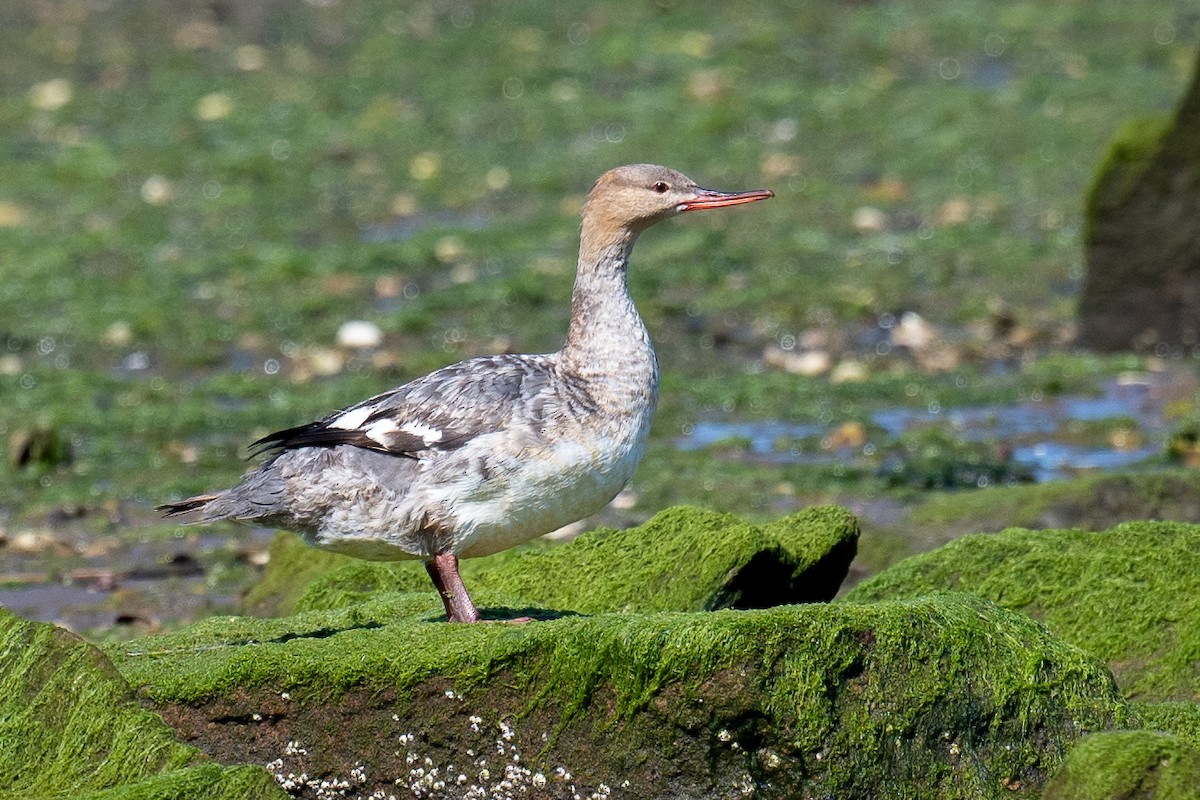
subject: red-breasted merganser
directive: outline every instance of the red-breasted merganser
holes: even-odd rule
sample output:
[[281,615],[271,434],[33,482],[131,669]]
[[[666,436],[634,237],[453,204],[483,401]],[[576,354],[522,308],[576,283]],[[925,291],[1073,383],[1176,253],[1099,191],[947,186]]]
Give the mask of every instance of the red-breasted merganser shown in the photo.
[[649,336],[627,290],[628,257],[639,234],[652,224],[684,212],[742,204],[773,197],[769,189],[730,193],[700,188],[684,174],[659,166],[640,164],[616,168],[602,175],[589,194],[582,215],[580,252],[567,338],[561,350],[550,354],[479,357],[451,365],[314,422],[271,434],[254,443],[255,453],[272,452],[269,458],[233,488],[160,506],[168,516],[197,512],[196,522],[236,520],[297,531],[309,545],[370,560],[422,559],[443,601],[449,622],[476,622],[480,617],[459,576],[458,557],[484,556],[534,538],[599,511],[626,485],[642,456],[658,396],[659,369]]

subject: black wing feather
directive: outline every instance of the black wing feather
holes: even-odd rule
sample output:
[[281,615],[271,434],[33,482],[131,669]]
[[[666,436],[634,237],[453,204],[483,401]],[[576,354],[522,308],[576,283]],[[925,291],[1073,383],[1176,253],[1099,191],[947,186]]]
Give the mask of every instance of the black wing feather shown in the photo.
[[[535,395],[547,389],[550,380],[545,357],[494,356],[474,359],[449,366],[407,384],[331,414],[324,419],[269,434],[250,445],[252,457],[273,450],[347,445],[389,454],[416,458],[421,451],[444,451],[460,447],[476,436],[500,429],[511,419],[516,401],[525,393]],[[395,421],[395,428],[384,433],[386,443],[367,435],[373,425],[386,420]],[[350,428],[337,424],[355,411],[369,407],[372,411]],[[428,438],[400,429],[405,425],[415,425],[439,432],[437,438]]]
[[305,447],[332,447],[348,445],[390,454],[414,457],[414,453],[427,447],[420,437],[402,434],[393,436],[393,443],[387,446],[367,436],[362,429],[346,429],[327,427],[326,421],[319,421],[269,434],[250,445],[251,457],[276,449],[284,450]]

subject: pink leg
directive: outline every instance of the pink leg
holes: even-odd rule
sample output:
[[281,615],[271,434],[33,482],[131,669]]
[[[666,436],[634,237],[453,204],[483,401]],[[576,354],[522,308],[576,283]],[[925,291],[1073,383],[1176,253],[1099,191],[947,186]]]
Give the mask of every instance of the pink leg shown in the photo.
[[458,571],[458,557],[453,554],[442,554],[434,557],[433,561],[426,561],[425,566],[444,604],[448,622],[458,622],[467,623],[479,621],[480,615],[469,596]]

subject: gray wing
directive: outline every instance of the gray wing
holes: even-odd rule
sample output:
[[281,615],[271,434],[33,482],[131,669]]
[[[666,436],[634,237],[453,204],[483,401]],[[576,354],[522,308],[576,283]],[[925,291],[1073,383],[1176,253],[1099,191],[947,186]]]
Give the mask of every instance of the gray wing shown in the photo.
[[318,421],[273,433],[253,443],[252,453],[310,447],[349,445],[398,456],[418,457],[424,451],[447,451],[462,446],[477,436],[502,429],[513,422],[514,415],[532,420],[544,416],[545,406],[553,394],[552,356],[523,356],[503,355],[472,359],[449,366],[334,413]]

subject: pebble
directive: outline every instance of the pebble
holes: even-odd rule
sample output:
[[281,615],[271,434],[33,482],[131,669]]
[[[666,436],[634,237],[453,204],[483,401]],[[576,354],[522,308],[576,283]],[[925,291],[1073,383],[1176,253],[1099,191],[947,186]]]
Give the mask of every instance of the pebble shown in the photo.
[[625,488],[618,493],[610,502],[610,506],[617,510],[629,510],[636,506],[639,498],[637,492],[629,488]]
[[57,543],[52,535],[44,531],[23,531],[11,536],[8,540],[8,546],[11,551],[27,554],[37,554],[45,551]]
[[8,228],[19,227],[23,225],[28,221],[29,213],[24,207],[9,201],[0,201],[0,228]]
[[65,106],[73,97],[73,86],[68,80],[61,78],[57,78],[34,84],[30,89],[28,95],[30,104],[36,109],[43,111],[54,111]]
[[234,104],[230,96],[221,92],[215,92],[206,95],[197,102],[194,112],[197,118],[203,121],[216,121],[227,118],[233,110]]
[[820,350],[806,351],[790,351],[774,345],[770,345],[764,351],[763,360],[767,365],[780,368],[791,374],[809,377],[814,377],[828,372],[832,363],[832,359],[829,353]]
[[345,360],[341,353],[329,348],[317,347],[311,347],[304,352],[306,364],[312,373],[319,376],[328,376],[338,374],[345,364]]
[[834,369],[830,375],[830,381],[835,384],[859,382],[865,381],[868,376],[868,371],[866,366],[861,362],[849,359],[839,363]]
[[843,424],[831,432],[822,442],[822,447],[828,450],[836,450],[845,448],[858,449],[868,442],[868,433],[865,425],[861,422],[853,421]]
[[166,178],[160,175],[151,175],[143,183],[139,192],[144,202],[152,206],[163,206],[172,200],[174,191],[171,182]]
[[854,211],[852,217],[852,224],[855,229],[861,232],[878,232],[884,230],[887,226],[887,217],[885,213],[877,208],[869,206],[862,206]]
[[380,328],[372,322],[360,320],[352,320],[342,324],[337,331],[336,340],[338,346],[349,349],[367,349],[381,346],[383,339],[383,334]]
[[893,347],[905,347],[915,350],[921,350],[929,347],[937,341],[939,337],[936,328],[915,312],[908,311],[902,314],[898,324],[893,327],[890,333],[890,342]]
[[131,323],[123,320],[118,320],[110,324],[105,330],[101,338],[102,343],[108,346],[115,347],[123,347],[129,345],[133,338],[133,333]]
[[960,225],[969,221],[972,209],[970,203],[966,198],[954,197],[943,203],[938,209],[936,215],[936,224],[940,227],[946,227]]

